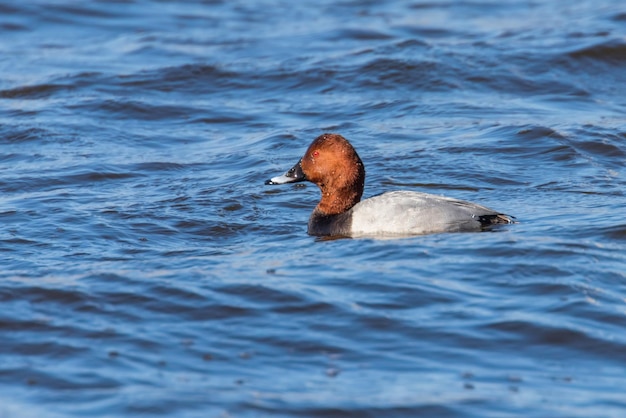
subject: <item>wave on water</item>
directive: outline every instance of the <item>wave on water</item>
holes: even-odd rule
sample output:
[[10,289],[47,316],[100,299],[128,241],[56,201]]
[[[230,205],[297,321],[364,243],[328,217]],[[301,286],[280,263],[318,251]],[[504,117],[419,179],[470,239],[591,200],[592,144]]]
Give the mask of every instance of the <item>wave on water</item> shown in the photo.
[[602,62],[609,64],[620,65],[626,60],[626,41],[614,39],[611,39],[569,53],[569,56],[578,60],[589,59]]

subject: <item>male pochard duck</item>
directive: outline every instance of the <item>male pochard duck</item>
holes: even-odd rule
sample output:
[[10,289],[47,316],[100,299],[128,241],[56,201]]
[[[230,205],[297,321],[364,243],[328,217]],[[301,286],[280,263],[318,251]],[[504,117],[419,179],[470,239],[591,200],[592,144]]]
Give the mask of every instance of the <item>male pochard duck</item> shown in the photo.
[[365,177],[364,165],[352,145],[341,135],[328,133],[319,136],[314,140],[298,163],[283,175],[268,180],[265,184],[281,184],[304,181],[315,183],[321,190],[322,198],[311,214],[308,224],[308,234],[318,236],[354,236],[411,235],[446,232],[480,231],[492,225],[514,223],[512,217],[474,203],[425,193],[410,191],[396,191],[388,192],[360,201],[364,189]]

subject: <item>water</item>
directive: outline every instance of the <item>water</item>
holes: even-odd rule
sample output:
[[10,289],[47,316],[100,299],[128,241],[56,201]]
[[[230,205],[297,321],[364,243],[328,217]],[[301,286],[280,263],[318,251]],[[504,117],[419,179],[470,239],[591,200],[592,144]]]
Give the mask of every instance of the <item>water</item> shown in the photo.
[[[0,341],[0,417],[123,416],[232,417],[270,416],[619,417],[626,416],[626,242],[624,161],[626,154],[626,8],[612,0],[385,2],[323,1],[297,3],[277,0],[178,2],[130,0],[122,1],[4,1],[0,6]],[[485,233],[429,235],[397,240],[350,239],[324,240],[306,236],[306,221],[320,194],[314,185],[267,187],[262,182],[291,168],[315,136],[336,131],[351,140],[367,166],[366,196],[393,189],[419,190],[474,201],[516,216],[521,223]]]

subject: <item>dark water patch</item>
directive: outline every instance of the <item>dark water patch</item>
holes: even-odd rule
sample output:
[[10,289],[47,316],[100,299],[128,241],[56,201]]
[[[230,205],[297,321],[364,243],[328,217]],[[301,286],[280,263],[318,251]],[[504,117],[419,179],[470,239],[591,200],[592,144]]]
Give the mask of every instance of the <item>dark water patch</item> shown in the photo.
[[590,60],[618,65],[626,61],[626,42],[619,40],[609,40],[571,52],[567,55],[576,60]]
[[542,138],[553,138],[559,140],[565,139],[566,138],[556,131],[548,127],[538,126],[528,126],[530,127],[525,127],[519,130],[517,134],[521,136],[525,139],[534,140]]
[[274,308],[274,312],[281,314],[285,314],[289,315],[292,314],[321,315],[325,315],[327,314],[334,315],[340,312],[337,308],[337,306],[329,303],[316,301],[310,301],[307,303],[290,303]]
[[[91,17],[110,19],[124,17],[128,12],[128,8],[125,9],[125,12],[112,10],[101,5],[96,6],[98,2],[92,5],[86,4],[79,5],[77,4],[68,5],[58,4],[51,7],[48,11],[53,13],[57,13],[64,16],[74,16],[80,18],[93,18]],[[132,2],[127,2],[123,3],[117,2],[119,4],[132,4]]]
[[231,295],[244,300],[249,304],[261,307],[265,306],[273,312],[281,314],[298,315],[323,315],[328,314],[333,315],[342,313],[340,308],[336,305],[326,302],[321,302],[310,296],[304,294],[286,290],[275,289],[267,286],[257,285],[244,284],[246,283],[235,286],[224,286],[219,289],[220,293]]
[[118,118],[149,121],[161,121],[169,119],[185,119],[198,112],[198,109],[184,106],[157,105],[144,102],[135,101],[115,100],[110,100],[91,102],[80,103],[82,104],[68,106],[69,109],[80,111],[86,110],[99,113],[103,112],[111,114]]
[[602,161],[606,163],[612,161],[616,165],[621,166],[626,155],[626,148],[624,141],[626,134],[617,129],[602,126],[590,125],[586,125],[576,129],[576,134],[581,138],[588,138],[588,140],[578,140],[573,144],[581,153]]
[[626,13],[616,13],[612,18],[612,20],[619,22],[626,22]]
[[1,13],[6,16],[7,15],[15,14],[20,12],[21,9],[9,4],[4,4],[0,5],[0,13]]
[[432,25],[425,24],[423,25],[399,25],[394,28],[400,30],[413,37],[416,37],[420,40],[428,39],[429,40],[443,39],[456,36],[467,36],[467,33],[462,33],[455,31],[453,27],[443,28]]
[[378,58],[363,65],[359,68],[353,71],[359,74],[359,84],[365,88],[406,88],[430,91],[441,91],[460,87],[448,79],[444,79],[441,74],[446,72],[440,65],[434,62],[422,61],[424,62],[387,58]]
[[337,31],[333,31],[329,37],[330,41],[335,41],[340,40],[345,42],[346,39],[353,39],[359,41],[365,41],[384,40],[393,39],[393,36],[387,34],[379,31],[373,30],[369,30],[365,28],[347,28]]
[[496,91],[504,93],[506,92],[511,93],[518,94],[522,93],[535,95],[552,96],[556,99],[564,100],[565,97],[574,96],[578,98],[591,97],[591,92],[571,83],[559,80],[549,76],[544,78],[533,75],[523,76],[519,76],[505,68],[500,74],[496,75],[491,74],[487,77],[480,75],[474,75],[468,76],[467,80],[479,87],[487,87]]
[[60,184],[88,184],[112,180],[118,180],[129,179],[137,176],[137,173],[121,172],[107,172],[106,170],[100,169],[101,170],[74,174],[68,176],[64,176]]
[[194,321],[215,321],[225,319],[231,321],[255,315],[255,311],[247,306],[242,306],[235,303],[228,303],[218,302],[198,293],[187,290],[178,290],[174,287],[158,284],[150,287],[143,291],[143,296],[117,293],[107,293],[103,295],[103,300],[114,305],[121,304],[132,304],[134,309],[140,316],[142,312],[168,316],[173,314],[179,320]]
[[72,375],[68,372],[68,378],[58,378],[57,371],[53,369],[48,372],[40,369],[34,369],[30,368],[14,368],[3,371],[3,381],[5,378],[7,383],[12,382],[12,384],[19,382],[36,388],[39,390],[58,390],[62,391],[83,389],[81,390],[105,389],[109,390],[119,388],[120,384],[116,380],[99,377],[96,372],[87,372],[76,375]]
[[42,246],[48,246],[44,244],[37,241],[31,240],[25,238],[21,238],[15,237],[16,238],[2,239],[0,242],[6,244],[5,250],[13,251],[17,251],[17,248],[11,248],[16,245],[31,247]]
[[254,344],[261,345],[269,350],[272,350],[278,347],[283,347],[288,351],[296,355],[301,356],[311,355],[316,356],[324,355],[328,353],[339,354],[343,354],[349,351],[349,344],[344,337],[340,336],[335,337],[331,336],[323,341],[318,340],[315,336],[317,332],[328,334],[328,327],[324,325],[318,332],[315,326],[309,326],[310,333],[298,333],[298,321],[293,321],[293,323],[287,323],[277,327],[277,332],[272,332],[261,335],[251,332],[249,338]]
[[601,234],[605,237],[610,240],[618,240],[622,241],[626,240],[626,224],[619,224],[620,220],[616,218],[617,225],[610,226],[602,228],[599,232]]
[[[44,320],[40,320],[20,319],[12,318],[10,319],[0,319],[0,329],[10,332],[45,332],[49,330],[50,326],[48,322]],[[10,302],[16,300],[17,296],[12,293],[3,292],[2,297],[3,302]]]
[[50,288],[43,288],[31,287],[25,295],[32,303],[38,303],[49,302],[61,304],[69,308],[75,307],[84,304],[87,298],[87,295],[74,289],[70,290]]
[[34,154],[36,155],[29,155],[17,153],[11,153],[7,154],[0,154],[0,162],[9,164],[24,163],[34,163],[38,161],[45,161],[47,158],[42,155]]
[[[515,292],[524,295],[530,296],[538,294],[541,294],[552,298],[553,303],[557,303],[557,306],[563,306],[557,301],[562,301],[579,296],[580,292],[574,285],[574,283],[566,282],[561,282],[547,281],[543,279],[547,275],[540,274],[536,275],[528,275],[531,277],[519,283],[515,283]],[[572,253],[563,252],[560,257],[566,257]],[[565,276],[568,274],[559,274]],[[532,278],[536,276],[536,280]]]
[[272,401],[268,400],[262,403],[258,402],[241,405],[249,409],[258,413],[271,415],[281,417],[322,417],[335,418],[356,417],[373,418],[383,416],[387,417],[428,416],[447,418],[474,416],[470,414],[467,416],[467,406],[462,403],[455,408],[454,402],[444,405],[426,402],[424,403],[417,401],[412,402],[406,401],[407,405],[403,405],[384,407],[376,405],[374,400],[366,407],[359,407],[355,406],[351,407],[329,406],[325,407],[316,405],[311,401],[312,404],[305,408],[301,408],[290,406],[287,400],[279,400]]
[[582,330],[563,328],[536,324],[532,322],[519,320],[510,320],[495,323],[488,325],[488,329],[508,335],[501,337],[517,340],[527,341],[529,346],[538,345],[568,350],[581,351],[589,355],[593,354],[602,359],[615,361],[619,364],[625,361],[626,357],[623,353],[623,343],[618,341],[611,341],[601,338],[597,338]]
[[212,222],[208,222],[204,219],[187,219],[174,224],[178,231],[199,238],[203,238],[207,240],[212,240],[219,241],[227,238],[242,237],[249,231],[251,225],[231,222],[226,223]]
[[154,162],[150,162],[138,163],[128,167],[133,169],[131,171],[136,171],[148,173],[161,172],[166,172],[173,171],[175,172],[185,170],[190,168],[196,166],[196,164],[183,164],[165,161],[161,162],[156,161]]
[[[129,224],[129,227],[136,233],[142,236],[142,237],[149,236],[152,238],[166,236],[175,236],[179,231],[167,225],[144,221],[145,222],[134,222]],[[147,238],[140,238],[140,240],[147,240]],[[141,251],[136,249],[133,251]]]
[[191,305],[204,302],[206,300],[204,296],[190,288],[181,288],[171,285],[167,285],[164,283],[158,283],[150,288],[150,294],[157,300],[174,299],[182,303],[187,303]]
[[[491,137],[502,138],[497,146],[498,154],[507,158],[507,164],[520,165],[529,164],[530,161],[558,161],[569,166],[576,166],[584,163],[583,156],[577,149],[575,145],[576,141],[567,134],[546,126],[531,125],[517,126],[498,126],[483,133],[480,138]],[[486,147],[479,151],[482,155],[492,153]]]
[[213,92],[227,89],[238,90],[249,87],[249,78],[247,74],[241,74],[218,65],[194,64],[187,64],[179,67],[167,67],[152,71],[146,71],[130,75],[120,76],[120,86],[125,87],[141,88],[147,90],[153,90],[165,92],[176,92],[181,93],[190,91],[207,94]]
[[620,147],[603,141],[593,140],[576,143],[576,148],[588,154],[592,154],[601,157],[610,159],[613,158],[618,158],[621,162],[626,155],[626,151]]
[[158,304],[155,304],[156,312],[168,312],[172,310],[184,319],[198,321],[219,321],[224,320],[233,321],[242,318],[254,317],[256,315],[256,311],[248,308],[235,305],[223,304],[215,304],[207,304],[199,308],[197,307],[184,307],[184,305],[177,306],[163,307]]
[[0,213],[0,217],[9,217],[13,216],[18,212],[14,210],[5,210],[1,212]]
[[[40,342],[42,343],[24,344],[20,344],[20,351],[24,356],[29,357],[48,356],[56,360],[66,358],[70,358],[73,356],[78,356],[86,354],[89,350],[87,347],[74,347],[67,345],[63,345],[53,342]],[[16,332],[23,332],[23,329],[19,328]]]
[[[0,189],[7,193],[20,192],[42,192],[70,186],[83,187],[87,187],[96,183],[107,183],[134,178],[142,175],[137,173],[114,170],[109,171],[106,167],[102,166],[96,170],[90,169],[84,170],[78,167],[72,168],[72,174],[60,175],[49,171],[38,176],[32,176],[23,175],[15,179],[10,179],[0,180]],[[63,195],[58,198],[63,199]]]
[[[606,330],[616,335],[619,335],[619,330],[623,328],[626,322],[626,318],[620,313],[620,306],[623,302],[618,295],[608,295],[601,290],[593,288],[581,288],[581,295],[584,299],[578,297],[562,300],[549,311],[563,315],[569,315],[574,318],[583,313],[584,313],[584,320],[573,321],[584,326],[593,331],[599,324],[607,324]],[[597,306],[601,305],[614,309],[602,309]]]
[[0,90],[0,99],[10,99],[31,100],[48,98],[49,97],[60,91],[70,91],[74,89],[74,87],[70,85],[48,84],[43,84],[39,85],[27,86],[18,87],[6,90]]
[[286,69],[276,72],[264,74],[263,78],[259,81],[262,85],[266,81],[270,82],[269,86],[273,85],[281,90],[288,91],[294,89],[302,91],[311,91],[308,89],[320,89],[320,93],[328,93],[338,88],[338,84],[337,80],[340,79],[340,73],[333,68],[314,68],[303,71],[295,69]]
[[246,115],[240,114],[238,115],[231,112],[224,113],[220,115],[215,115],[216,111],[212,111],[210,116],[198,118],[188,122],[191,123],[197,123],[209,125],[222,124],[244,123],[248,123],[254,119],[250,115]]
[[135,5],[135,2],[129,2],[123,3],[115,1],[119,7],[117,10],[105,6],[98,2],[94,2],[91,4],[70,4],[56,3],[52,5],[38,4],[28,4],[18,11],[24,14],[26,14],[40,26],[49,27],[48,25],[65,25],[73,27],[81,27],[85,29],[91,29],[86,33],[94,32],[108,25],[119,28],[122,24],[132,20],[136,16],[135,12],[136,8],[131,6]]
[[51,135],[51,132],[45,129],[39,128],[22,128],[3,126],[2,129],[2,138],[3,142],[13,143],[17,143],[33,141],[37,141],[45,138]]
[[[27,26],[15,23],[0,23],[0,30],[5,31],[13,32],[14,31],[16,32],[21,31],[25,31],[29,29]],[[1,10],[0,13],[2,13]]]
[[393,45],[394,50],[398,51],[402,51],[404,52],[422,50],[427,48],[431,45],[426,42],[418,39],[406,39],[400,41]]
[[111,77],[106,74],[107,73],[96,71],[78,71],[80,72],[53,76],[51,81],[58,84],[72,86],[71,92],[77,95],[81,94],[85,95],[90,88],[97,89],[107,89],[104,87],[111,83]]

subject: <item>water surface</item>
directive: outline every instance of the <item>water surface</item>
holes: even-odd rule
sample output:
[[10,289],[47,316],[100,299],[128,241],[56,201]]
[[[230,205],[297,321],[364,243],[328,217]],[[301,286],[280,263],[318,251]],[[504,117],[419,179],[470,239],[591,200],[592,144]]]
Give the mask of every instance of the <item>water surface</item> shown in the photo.
[[[626,156],[626,8],[611,0],[376,2],[199,1],[182,3],[151,0],[77,2],[43,0],[0,4],[0,339],[0,417],[116,416],[237,417],[255,416],[622,417],[626,414],[626,242],[624,161]],[[306,235],[306,221],[320,194],[314,185],[263,186],[263,181],[290,168],[317,134],[339,132],[353,142],[367,168],[366,197],[392,189],[417,190],[474,201],[516,216],[521,223],[482,233],[432,235],[390,240],[356,239],[323,240]]]

